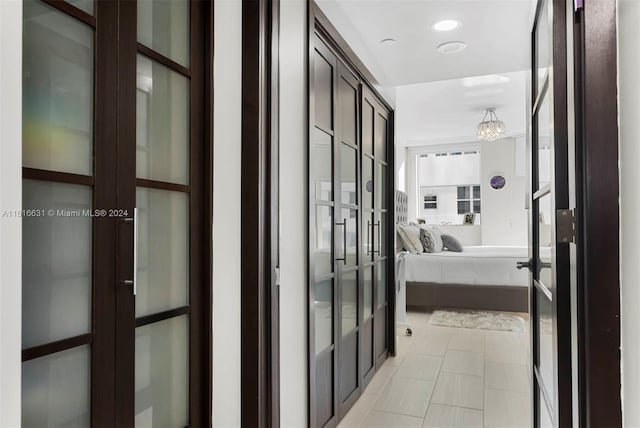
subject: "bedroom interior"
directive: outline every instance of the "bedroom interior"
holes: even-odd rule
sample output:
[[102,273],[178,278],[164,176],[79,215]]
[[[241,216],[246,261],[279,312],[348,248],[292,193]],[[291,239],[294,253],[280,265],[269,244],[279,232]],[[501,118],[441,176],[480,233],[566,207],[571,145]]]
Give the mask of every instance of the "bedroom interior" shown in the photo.
[[[320,0],[312,11],[310,95],[310,215],[310,342],[311,419],[315,426],[469,426],[530,426],[531,414],[529,352],[529,270],[527,145],[530,59],[522,47],[528,44],[535,1],[415,2],[368,2]],[[550,182],[549,134],[542,131],[539,150],[540,182]],[[379,127],[366,118],[370,107],[384,117],[383,133],[394,146],[382,158],[378,157]],[[542,247],[551,240],[551,208],[541,204],[538,229]],[[388,328],[390,307],[395,309],[395,337],[384,338],[379,328]],[[491,27],[485,22],[493,14],[512,17]],[[386,280],[395,281],[394,294],[385,296],[381,289]],[[386,178],[387,162],[395,158],[395,176]],[[354,63],[343,50],[351,48],[361,62]],[[327,259],[333,253],[338,262],[334,272]],[[544,355],[544,373],[548,373],[550,361]],[[394,221],[387,213],[394,199]],[[361,83],[363,98],[354,97]],[[541,257],[549,259],[551,252],[542,250]],[[332,185],[341,192],[332,198]],[[432,16],[427,23],[416,16]],[[378,84],[367,85],[370,75]],[[359,244],[365,256],[359,260]],[[383,190],[390,184],[394,193]],[[338,33],[341,44],[332,39]]]

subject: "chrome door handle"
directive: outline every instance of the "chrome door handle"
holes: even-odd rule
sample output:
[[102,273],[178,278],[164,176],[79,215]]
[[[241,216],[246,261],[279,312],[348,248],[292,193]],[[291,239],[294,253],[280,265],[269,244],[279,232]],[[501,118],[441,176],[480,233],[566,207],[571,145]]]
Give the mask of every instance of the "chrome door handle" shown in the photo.
[[134,208],[133,224],[134,228],[133,232],[134,236],[133,249],[133,295],[135,296],[137,293],[137,281],[138,259],[138,207]]
[[343,257],[341,258],[336,258],[337,261],[343,261],[344,266],[345,265],[347,264],[347,237],[346,226],[347,228],[346,218],[344,218],[342,223],[336,223],[336,226],[343,226]]
[[376,222],[378,223],[373,223],[372,226],[372,230],[377,227],[378,229],[378,249],[376,250],[372,250],[371,253],[374,254],[380,254],[381,244],[380,222],[381,221]]
[[516,262],[516,269],[520,270],[525,268],[531,270],[532,270],[532,260],[529,260],[525,262],[519,261]]
[[133,274],[132,272],[133,279],[127,280],[122,280],[121,283],[125,285],[131,285],[134,297],[137,293],[137,285],[138,251],[138,209],[134,207],[133,217],[130,217],[123,219],[124,222],[133,224]]

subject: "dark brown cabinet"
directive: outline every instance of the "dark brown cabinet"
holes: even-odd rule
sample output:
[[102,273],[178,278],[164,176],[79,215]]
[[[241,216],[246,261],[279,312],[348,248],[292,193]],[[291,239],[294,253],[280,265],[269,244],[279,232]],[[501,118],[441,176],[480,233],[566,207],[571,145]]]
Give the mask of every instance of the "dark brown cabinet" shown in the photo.
[[388,355],[388,295],[390,288],[388,249],[387,193],[392,186],[387,162],[391,138],[390,112],[359,75],[321,35],[313,34],[311,50],[309,102],[310,121],[309,158],[309,311],[310,423],[314,427],[335,426],[351,407]]

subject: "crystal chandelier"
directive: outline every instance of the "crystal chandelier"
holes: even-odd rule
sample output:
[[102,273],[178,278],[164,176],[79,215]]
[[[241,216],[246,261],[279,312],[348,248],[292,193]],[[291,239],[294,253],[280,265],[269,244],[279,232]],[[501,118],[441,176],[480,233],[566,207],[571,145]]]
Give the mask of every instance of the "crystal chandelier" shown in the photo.
[[504,122],[500,121],[497,116],[495,112],[495,108],[487,108],[482,122],[478,124],[477,129],[477,135],[480,140],[485,141],[493,141],[499,138],[503,134],[505,130],[505,126]]

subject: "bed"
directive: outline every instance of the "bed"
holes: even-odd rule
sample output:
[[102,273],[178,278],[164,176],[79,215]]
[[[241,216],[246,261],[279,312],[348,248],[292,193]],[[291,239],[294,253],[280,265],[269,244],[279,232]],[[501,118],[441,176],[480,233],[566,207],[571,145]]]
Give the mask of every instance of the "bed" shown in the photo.
[[528,270],[518,270],[515,265],[519,261],[527,261],[529,250],[525,247],[504,247],[481,246],[477,247],[465,247],[463,253],[445,252],[440,253],[404,254],[404,260],[407,300],[408,307],[448,307],[520,312],[528,312],[528,288],[529,274]]
[[[403,275],[405,283],[407,307],[448,307],[520,312],[528,312],[528,297],[529,271],[525,269],[518,270],[516,266],[517,262],[526,262],[528,258],[528,247],[492,246],[468,246],[460,253],[446,251],[434,253],[411,254],[404,252],[397,254],[402,260]],[[404,213],[396,213],[399,224],[406,218]]]

